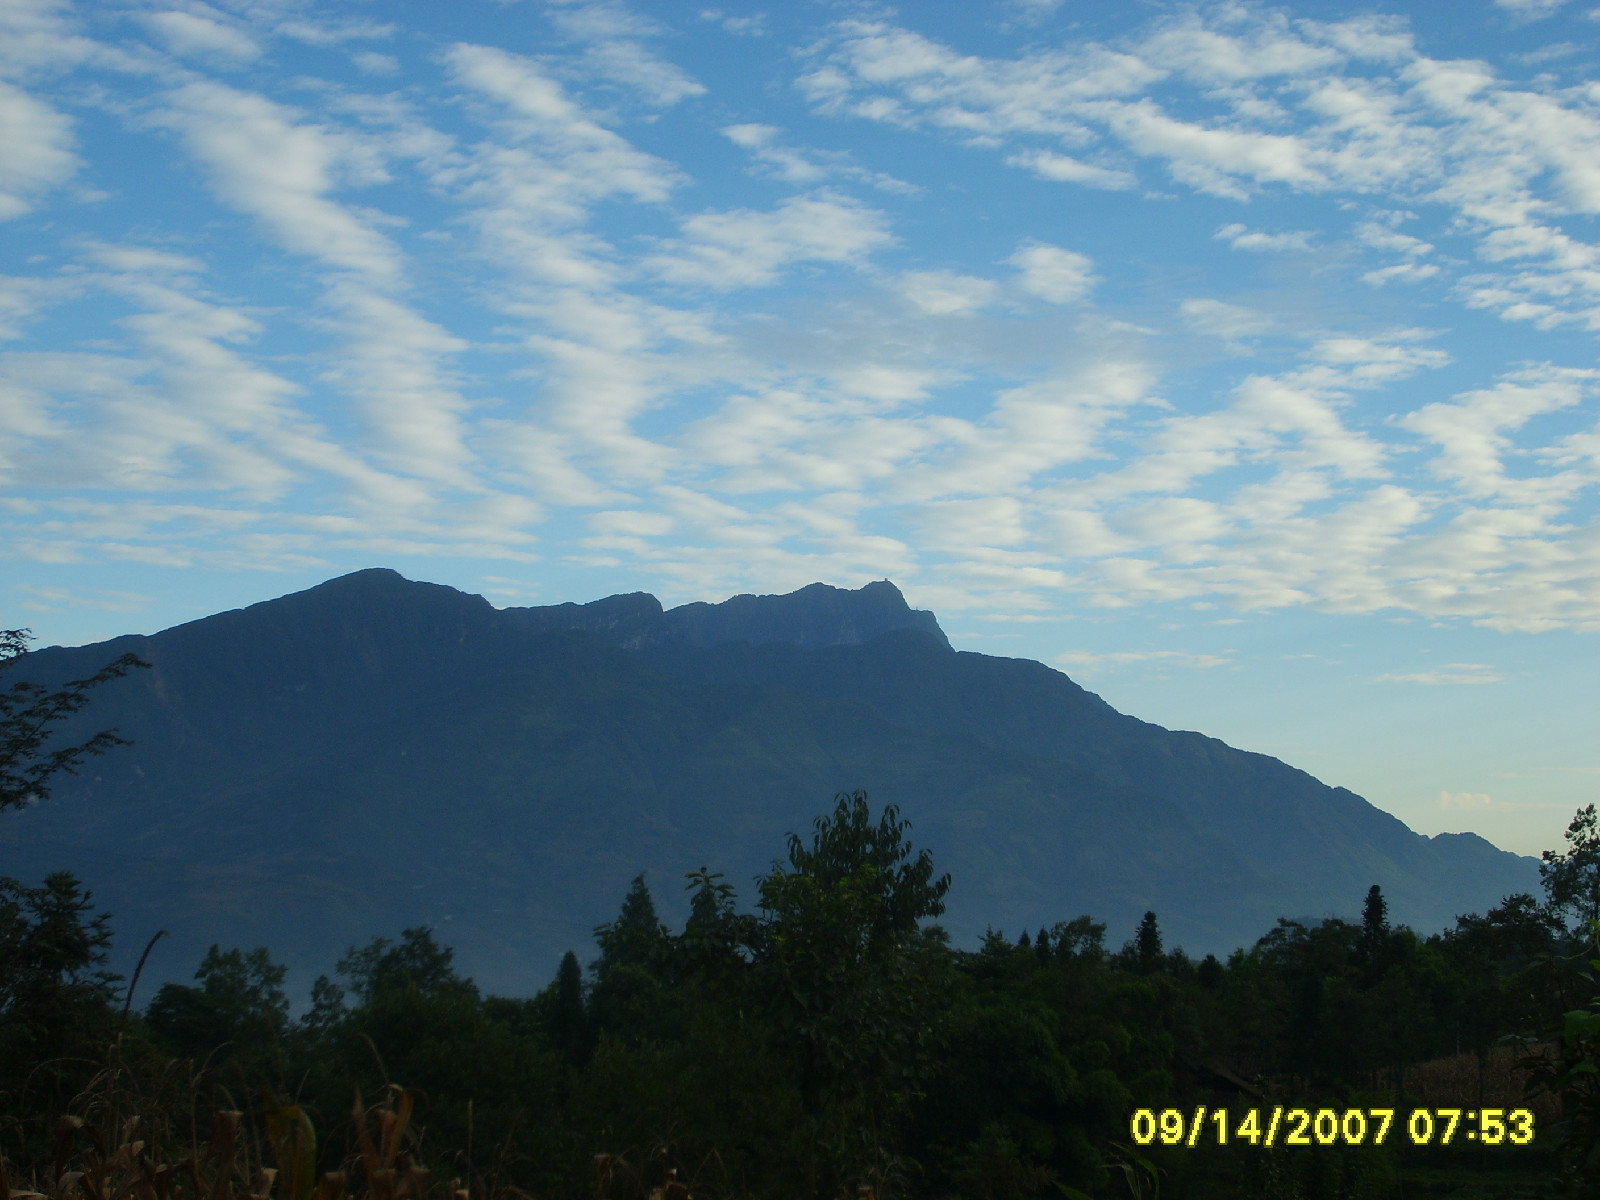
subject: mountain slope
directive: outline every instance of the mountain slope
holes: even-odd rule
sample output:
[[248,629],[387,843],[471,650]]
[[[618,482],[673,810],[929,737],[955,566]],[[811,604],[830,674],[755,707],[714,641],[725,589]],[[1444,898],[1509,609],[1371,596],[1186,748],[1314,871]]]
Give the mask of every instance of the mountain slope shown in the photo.
[[1534,865],[1469,836],[1426,840],[1363,801],[1270,758],[1128,718],[1042,664],[952,651],[931,614],[912,611],[886,581],[852,592],[815,585],[784,597],[750,597],[667,610],[643,593],[576,605],[496,610],[481,598],[368,570],[293,595],[140,638],[36,653],[25,664],[30,677],[56,683],[131,649],[155,667],[109,686],[82,717],[77,733],[113,725],[136,743],[97,760],[48,804],[0,820],[0,872],[30,877],[61,866],[77,871],[114,915],[122,970],[157,927],[170,930],[140,987],[190,975],[207,945],[269,945],[302,986],[351,943],[431,922],[468,972],[493,989],[525,992],[546,982],[566,947],[588,954],[592,926],[613,916],[630,877],[646,869],[666,914],[682,916],[681,874],[704,863],[724,872],[749,902],[754,876],[842,790],[865,787],[876,804],[897,803],[954,882],[945,926],[968,945],[990,924],[1016,931],[1091,912],[1123,937],[1147,906],[1157,909],[1170,944],[1221,952],[1259,937],[1279,915],[1353,911],[1370,882],[1383,884],[1396,917],[1429,929],[1538,883]]

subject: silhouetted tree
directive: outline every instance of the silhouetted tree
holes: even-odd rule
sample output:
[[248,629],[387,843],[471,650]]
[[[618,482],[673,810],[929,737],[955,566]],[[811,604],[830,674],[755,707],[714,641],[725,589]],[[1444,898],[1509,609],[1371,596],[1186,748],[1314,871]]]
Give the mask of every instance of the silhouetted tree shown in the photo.
[[[896,807],[888,805],[874,824],[865,792],[838,795],[833,815],[817,818],[810,847],[791,833],[787,866],[777,863],[759,882],[762,927],[756,948],[759,981],[783,1037],[795,1053],[803,1104],[815,1127],[825,1109],[841,1120],[832,1134],[836,1170],[862,1155],[876,1155],[887,1124],[931,1065],[937,1008],[935,972],[930,970],[943,939],[919,936],[918,922],[942,913],[950,876],[934,879],[932,857],[925,849],[914,856]],[[814,1136],[808,1183],[813,1195],[817,1187]]]
[[199,987],[168,983],[161,988],[146,1009],[146,1019],[156,1037],[178,1053],[203,1058],[224,1044],[261,1047],[275,1043],[287,1025],[289,1002],[282,988],[287,968],[272,963],[267,948],[261,947],[246,954],[238,949],[222,952],[216,944],[211,946],[196,973]]
[[642,872],[633,879],[616,920],[595,928],[594,935],[601,952],[599,958],[590,966],[601,979],[612,969],[620,966],[659,967],[668,948],[669,934],[667,927],[659,918]]
[[375,938],[365,947],[351,949],[339,960],[336,970],[349,981],[350,989],[361,1002],[370,1003],[383,991],[410,987],[425,995],[472,986],[456,973],[453,966],[453,949],[437,944],[429,927],[414,927],[403,930],[399,944],[382,937]]
[[1135,935],[1134,946],[1137,965],[1141,971],[1149,972],[1156,970],[1162,963],[1162,939],[1158,928],[1156,914],[1152,911],[1147,911],[1142,919]]
[[586,1011],[581,967],[575,953],[568,950],[561,959],[551,995],[548,1013],[548,1025],[550,1044],[570,1066],[579,1066],[585,1061],[591,1048],[589,1023]]
[[1387,916],[1389,908],[1378,884],[1373,884],[1369,889],[1363,905],[1362,925],[1359,937],[1358,955],[1367,985],[1373,983],[1384,969],[1391,932]]
[[98,1047],[113,1026],[118,977],[104,969],[111,938],[107,914],[93,914],[91,894],[68,872],[54,872],[38,887],[27,887],[13,879],[0,879],[0,1093],[28,1082],[34,1070],[48,1062],[57,1064],[31,1083],[60,1098],[72,1095],[85,1080],[66,1059],[78,1060]]
[[1098,960],[1105,954],[1104,939],[1107,924],[1096,922],[1087,914],[1069,921],[1057,923],[1053,930],[1056,955]]
[[[35,887],[0,875],[0,1088],[26,1078],[42,1063],[84,1053],[110,1028],[119,978],[104,969],[111,938],[108,914],[92,912],[91,895],[70,872],[56,871]],[[39,683],[20,680],[0,690],[0,810],[23,809],[48,798],[51,780],[62,771],[71,774],[83,759],[127,742],[110,729],[79,743],[50,749],[59,724],[82,709],[94,689],[145,663],[128,653],[90,677],[70,681],[55,690]],[[28,629],[0,630],[0,676],[13,671],[28,658]],[[72,1071],[61,1068],[47,1072],[49,1081],[71,1090]]]
[[1564,836],[1569,848],[1563,852],[1544,850],[1540,870],[1549,905],[1554,910],[1577,918],[1576,925],[1586,930],[1590,921],[1600,920],[1600,821],[1593,803],[1577,811]]
[[[137,668],[150,666],[130,653],[121,656],[90,677],[69,681],[54,692],[40,683],[18,681],[0,692],[0,811],[25,808],[48,797],[50,778],[61,772],[73,773],[83,758],[129,743],[113,730],[102,730],[80,744],[45,750],[58,724],[87,705],[92,690]],[[0,674],[13,669],[27,657],[28,629],[0,630]]]
[[1389,929],[1387,917],[1388,909],[1387,901],[1383,896],[1379,885],[1373,884],[1369,889],[1363,905],[1363,937],[1370,942],[1376,942],[1385,936]]

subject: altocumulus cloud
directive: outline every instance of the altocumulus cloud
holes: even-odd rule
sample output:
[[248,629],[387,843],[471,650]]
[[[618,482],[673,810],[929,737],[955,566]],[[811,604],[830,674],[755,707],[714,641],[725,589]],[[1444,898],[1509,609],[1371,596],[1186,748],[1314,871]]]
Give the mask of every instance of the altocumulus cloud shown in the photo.
[[[9,260],[0,279],[0,497],[6,552],[35,560],[306,568],[379,554],[456,556],[646,573],[686,596],[893,575],[927,605],[999,616],[1165,604],[1410,613],[1507,629],[1600,629],[1599,442],[1591,336],[1600,329],[1600,124],[1589,80],[1559,74],[1519,83],[1510,62],[1433,59],[1395,15],[1317,22],[1271,6],[1203,5],[1094,39],[1054,29],[1049,4],[1015,9],[1016,29],[933,28],[916,14],[841,22],[823,6],[759,25],[610,3],[560,3],[466,31],[444,8],[385,26],[354,6],[147,7],[118,24],[90,6],[16,0],[0,18],[0,217],[39,253]],[[1493,683],[1492,669],[1456,664],[1384,677],[1396,685]],[[1155,651],[1076,664],[1220,667],[1227,659]],[[1555,4],[1505,0],[1496,19],[1563,19]],[[757,55],[773,88],[752,87],[739,55]]]

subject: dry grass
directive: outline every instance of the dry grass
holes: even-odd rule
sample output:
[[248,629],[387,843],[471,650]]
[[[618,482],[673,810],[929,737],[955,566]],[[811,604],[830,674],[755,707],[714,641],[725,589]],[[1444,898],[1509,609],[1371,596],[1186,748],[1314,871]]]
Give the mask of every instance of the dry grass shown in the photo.
[[[126,1065],[108,1065],[55,1124],[53,1153],[46,1160],[23,1164],[19,1171],[0,1156],[0,1200],[427,1200],[432,1174],[414,1160],[418,1139],[411,1123],[415,1098],[403,1088],[390,1087],[384,1102],[368,1109],[357,1092],[352,1112],[355,1148],[341,1170],[318,1173],[317,1136],[309,1115],[300,1107],[269,1095],[258,1115],[227,1107],[212,1114],[207,1140],[198,1137],[199,1077],[195,1075],[183,1103],[173,1103],[172,1087],[138,1090]],[[447,1200],[472,1200],[459,1179],[451,1179],[444,1190]],[[513,1200],[513,1189],[499,1189],[485,1200]]]
[[1549,1128],[1560,1116],[1559,1099],[1548,1092],[1529,1096],[1530,1072],[1519,1064],[1526,1052],[1510,1045],[1491,1047],[1481,1062],[1477,1054],[1469,1052],[1438,1059],[1408,1067],[1405,1073],[1405,1091],[1418,1107],[1476,1109],[1485,1107],[1505,1109],[1528,1108],[1534,1113],[1536,1127]]

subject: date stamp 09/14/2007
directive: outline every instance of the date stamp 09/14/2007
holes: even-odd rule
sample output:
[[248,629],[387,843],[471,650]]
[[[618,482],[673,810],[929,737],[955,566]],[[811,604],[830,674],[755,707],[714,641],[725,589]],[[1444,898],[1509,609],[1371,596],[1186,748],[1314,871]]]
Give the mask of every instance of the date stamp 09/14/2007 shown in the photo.
[[[1220,1145],[1242,1143],[1254,1146],[1382,1145],[1389,1136],[1397,1115],[1394,1109],[1273,1108],[1266,1116],[1262,1109],[1246,1109],[1235,1124],[1227,1109],[1209,1109],[1202,1104],[1190,1115],[1176,1108],[1135,1110],[1129,1125],[1134,1143],[1195,1146],[1205,1143]],[[1403,1122],[1405,1134],[1414,1145],[1480,1144],[1530,1146],[1534,1138],[1534,1115],[1529,1109],[1484,1109],[1413,1108]]]

